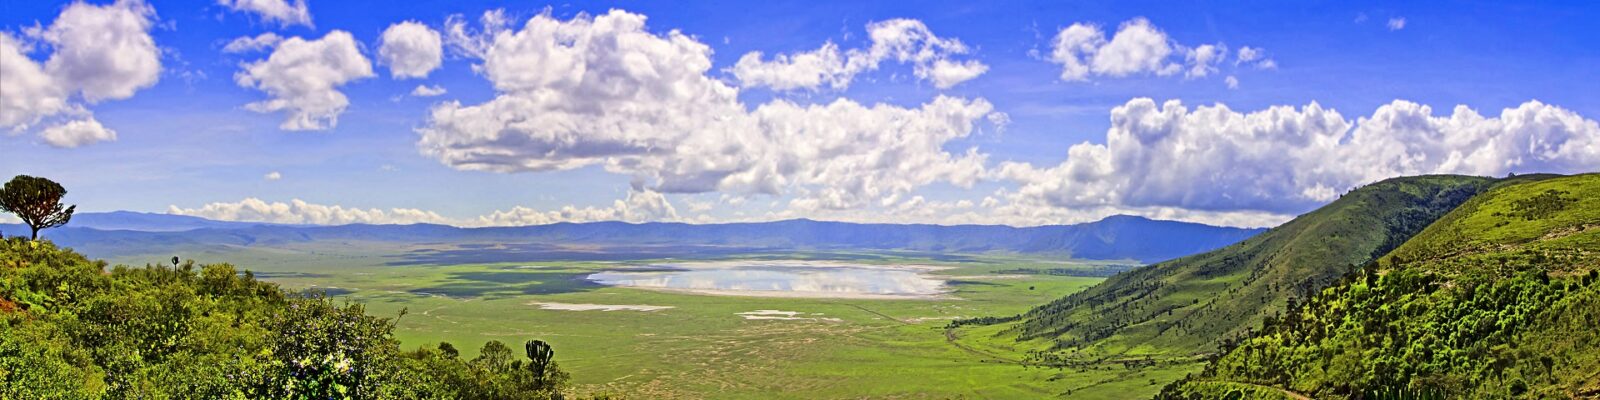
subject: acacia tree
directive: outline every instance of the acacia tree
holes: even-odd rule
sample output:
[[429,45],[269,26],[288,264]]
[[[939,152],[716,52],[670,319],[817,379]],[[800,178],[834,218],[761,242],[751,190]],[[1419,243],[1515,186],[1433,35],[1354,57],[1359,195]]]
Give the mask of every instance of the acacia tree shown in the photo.
[[67,192],[60,184],[45,178],[22,175],[18,175],[4,185],[0,190],[0,210],[15,214],[32,228],[32,239],[37,240],[38,232],[43,229],[61,226],[69,222],[76,206],[67,206],[59,202]]

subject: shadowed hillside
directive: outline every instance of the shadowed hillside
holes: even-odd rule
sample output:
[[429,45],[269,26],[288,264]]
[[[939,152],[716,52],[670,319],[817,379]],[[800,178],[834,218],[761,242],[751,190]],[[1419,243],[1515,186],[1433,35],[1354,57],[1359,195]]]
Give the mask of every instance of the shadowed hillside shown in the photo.
[[1466,203],[1379,260],[1369,264],[1280,317],[1267,319],[1256,334],[1222,355],[1199,376],[1167,387],[1164,398],[1215,398],[1249,385],[1285,389],[1320,398],[1594,398],[1600,391],[1600,272],[1600,174],[1543,179],[1512,179]]
[[1176,259],[1118,275],[1097,286],[1036,308],[1014,319],[1002,333],[1023,341],[1046,341],[1048,349],[1031,355],[1043,363],[1060,363],[1083,357],[1163,355],[1182,355],[1214,351],[1224,339],[1242,334],[1246,327],[1255,326],[1266,316],[1282,312],[1290,298],[1302,297],[1334,282],[1351,270],[1381,255],[1490,185],[1491,179],[1458,176],[1423,176],[1385,180],[1353,191],[1326,206],[1242,242],[1207,253]]

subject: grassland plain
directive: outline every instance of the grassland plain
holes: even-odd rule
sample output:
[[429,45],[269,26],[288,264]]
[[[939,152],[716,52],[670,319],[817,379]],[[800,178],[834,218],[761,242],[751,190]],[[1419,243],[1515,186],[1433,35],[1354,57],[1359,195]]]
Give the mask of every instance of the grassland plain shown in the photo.
[[[932,274],[949,281],[954,292],[944,298],[896,300],[721,296],[601,286],[582,278],[605,269],[682,260],[647,260],[470,264],[462,265],[393,265],[396,258],[418,248],[374,243],[312,243],[267,248],[255,247],[181,255],[202,260],[229,260],[287,288],[316,288],[365,305],[376,315],[399,316],[396,334],[405,348],[451,342],[471,356],[484,341],[540,338],[555,344],[558,362],[572,374],[578,394],[607,393],[632,398],[1032,398],[1072,394],[1074,398],[1122,398],[1154,395],[1162,385],[1197,369],[1197,363],[1134,367],[1117,362],[1068,368],[1042,368],[1023,364],[1009,352],[987,351],[988,343],[947,335],[946,324],[957,317],[1015,314],[1098,283],[1104,278],[1069,275],[1074,270],[1090,275],[1136,265],[1131,261],[1054,260],[1004,255],[930,255],[910,253],[769,253],[719,257],[743,259],[828,259],[870,264],[916,264],[948,267]],[[672,307],[653,311],[549,309],[538,303]],[[742,314],[763,310],[793,312],[793,319],[748,319]],[[115,258],[118,263],[139,264],[169,258],[170,254]],[[1048,270],[1054,274],[1020,274]]]

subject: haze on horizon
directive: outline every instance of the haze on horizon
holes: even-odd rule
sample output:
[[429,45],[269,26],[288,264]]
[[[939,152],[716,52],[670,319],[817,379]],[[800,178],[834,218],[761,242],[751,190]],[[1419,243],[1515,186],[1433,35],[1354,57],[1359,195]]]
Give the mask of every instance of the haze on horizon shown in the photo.
[[0,25],[0,172],[49,176],[72,190],[66,199],[84,211],[135,210],[230,220],[305,224],[416,223],[487,226],[618,220],[710,223],[803,218],[846,221],[1033,225],[1083,222],[1118,214],[1246,227],[1271,226],[1337,198],[1355,187],[1395,176],[1442,173],[1481,175],[1593,172],[1600,163],[1600,79],[1592,65],[1600,56],[1600,8],[1584,5],[1326,3],[1239,7],[1225,4],[1145,2],[1110,5],[1030,3],[827,4],[768,2],[743,4],[458,2],[400,7],[329,1],[152,1],[4,2]]

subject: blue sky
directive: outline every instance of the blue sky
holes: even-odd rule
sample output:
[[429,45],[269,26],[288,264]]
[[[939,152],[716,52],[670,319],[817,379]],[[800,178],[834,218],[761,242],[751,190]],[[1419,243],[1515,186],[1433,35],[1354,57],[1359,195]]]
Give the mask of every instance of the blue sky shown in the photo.
[[[830,220],[1031,225],[1080,222],[1120,213],[1250,227],[1276,224],[1356,186],[1391,176],[1426,173],[1593,172],[1600,163],[1600,80],[1600,8],[1578,2],[1537,4],[1308,2],[917,3],[719,2],[537,3],[533,2],[185,1],[69,3],[5,1],[0,26],[14,46],[0,88],[12,117],[0,119],[0,173],[43,175],[64,183],[80,210],[174,212],[214,218],[306,223],[376,222],[499,225],[597,220],[716,222],[806,217]],[[275,111],[247,105],[279,98],[262,83],[310,80],[266,61],[297,53],[360,55],[335,65],[329,83]],[[424,77],[400,79],[383,55],[385,29],[412,20],[440,38],[433,51],[405,55],[428,66]],[[308,101],[332,90],[349,103],[316,126],[289,127],[283,123]],[[829,42],[840,59],[871,66],[845,73],[840,65],[781,65],[776,55],[824,54]],[[543,41],[530,19],[579,37],[562,49],[513,46]],[[765,63],[769,78],[797,82],[822,74],[843,83],[783,87],[745,75]],[[254,51],[227,52],[229,42],[270,33],[286,40]],[[952,65],[981,66],[981,73],[940,80],[922,74]],[[912,54],[898,55],[873,32],[901,34]],[[19,101],[60,98],[66,107],[24,108]],[[118,40],[75,41],[68,32],[98,32]],[[540,64],[553,54],[577,57],[577,65]],[[410,95],[420,84],[447,91],[431,98]],[[1100,38],[1062,41],[1072,26]],[[133,18],[133,25],[113,26],[97,15]],[[347,50],[329,39],[338,31],[354,40]],[[497,10],[505,25],[483,24],[481,16]],[[238,78],[253,64],[261,67],[250,84]],[[708,60],[705,71],[678,69]],[[460,38],[485,43],[476,53]],[[1195,59],[1209,45],[1210,62]],[[454,22],[468,35],[450,35]],[[463,111],[440,119],[437,110]],[[646,20],[639,30],[622,22]]]

